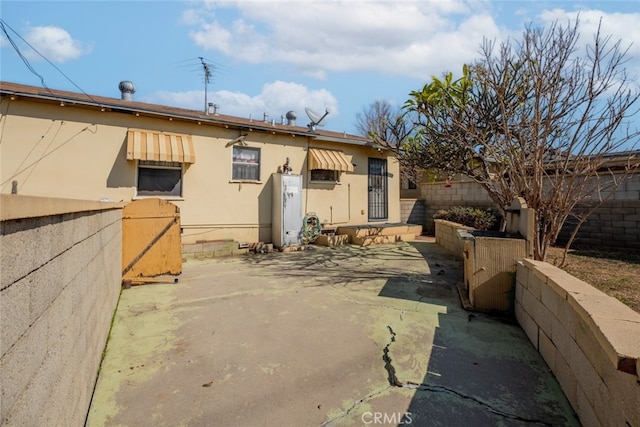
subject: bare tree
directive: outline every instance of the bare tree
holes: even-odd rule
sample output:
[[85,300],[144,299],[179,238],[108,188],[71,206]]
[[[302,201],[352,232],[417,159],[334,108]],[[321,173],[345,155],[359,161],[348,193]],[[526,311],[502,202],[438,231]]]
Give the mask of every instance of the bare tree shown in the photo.
[[362,112],[356,115],[356,129],[361,135],[370,137],[376,145],[394,152],[400,164],[400,173],[405,177],[416,183],[420,181],[421,169],[409,161],[405,161],[406,156],[397,154],[402,152],[403,143],[407,138],[410,133],[409,124],[405,119],[405,113],[398,108],[394,108],[390,103],[385,100],[376,100],[367,107],[363,108]]
[[[521,42],[508,41],[500,44],[485,40],[482,46],[480,60],[463,68],[463,75],[455,81],[449,72],[442,79],[434,78],[422,90],[413,92],[404,107],[405,119],[412,123],[412,132],[405,136],[398,153],[405,164],[427,168],[435,167],[453,173],[463,173],[482,185],[503,215],[514,197],[521,196],[536,213],[535,259],[545,260],[548,247],[556,241],[563,226],[579,205],[588,204],[593,209],[611,196],[628,174],[639,167],[638,151],[634,151],[640,137],[640,131],[629,127],[631,117],[637,114],[640,94],[625,69],[627,50],[598,31],[584,53],[577,50],[579,21],[563,26],[555,22],[547,30],[526,27]],[[567,249],[590,211],[579,217]]]

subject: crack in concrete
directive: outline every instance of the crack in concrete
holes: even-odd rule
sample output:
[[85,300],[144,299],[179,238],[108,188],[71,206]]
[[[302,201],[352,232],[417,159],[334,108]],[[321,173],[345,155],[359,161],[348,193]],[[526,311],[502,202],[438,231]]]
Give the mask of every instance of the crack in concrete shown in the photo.
[[357,400],[341,415],[334,417],[323,422],[318,427],[323,427],[328,425],[336,421],[344,418],[350,415],[357,407],[366,402],[388,391],[392,387],[388,386],[387,387],[371,393],[364,397]]
[[391,344],[396,341],[396,333],[389,324],[387,325],[391,338],[389,342],[383,349],[383,359],[385,363],[385,369],[388,374],[389,388],[403,388],[424,391],[450,394],[462,399],[471,401],[492,413],[508,419],[529,423],[542,425],[552,427],[553,424],[541,420],[522,417],[518,415],[512,414],[493,407],[489,404],[477,398],[444,386],[424,384],[408,381],[404,383],[397,378],[396,371],[389,353]]
[[403,388],[414,389],[416,390],[450,394],[465,400],[469,400],[484,408],[490,412],[508,419],[529,423],[533,423],[551,427],[555,425],[554,424],[541,420],[528,418],[506,412],[495,408],[489,404],[475,397],[465,394],[453,389],[443,386],[424,384],[426,383],[417,383],[408,381],[400,386]]
[[396,333],[390,325],[386,325],[390,335],[390,340],[384,348],[382,358],[385,363],[385,369],[388,375],[388,386],[373,392],[357,400],[347,409],[340,415],[326,420],[319,425],[319,427],[324,427],[334,422],[347,417],[362,404],[367,402],[395,388],[400,388],[437,393],[444,393],[449,394],[461,399],[470,401],[492,413],[501,417],[526,423],[544,425],[542,426],[553,427],[554,424],[544,421],[536,419],[524,417],[498,409],[483,401],[475,397],[445,386],[427,384],[408,381],[403,383],[398,378],[389,353],[391,345],[396,342]]
[[390,386],[397,387],[402,387],[403,385],[398,379],[396,375],[395,367],[393,366],[391,357],[389,355],[389,349],[391,344],[395,342],[396,333],[393,330],[390,325],[386,325],[391,335],[391,338],[388,344],[384,347],[383,352],[382,358],[385,363],[385,369],[388,374],[388,379]]

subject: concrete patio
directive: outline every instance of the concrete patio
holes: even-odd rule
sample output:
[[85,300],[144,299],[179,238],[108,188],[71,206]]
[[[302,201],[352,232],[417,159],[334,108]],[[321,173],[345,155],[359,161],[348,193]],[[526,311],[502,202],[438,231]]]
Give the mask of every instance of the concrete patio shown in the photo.
[[289,426],[396,425],[437,426],[519,425],[578,426],[578,420],[547,366],[518,325],[508,320],[462,310],[455,286],[462,281],[462,263],[431,240],[421,240],[374,246],[313,247],[306,251],[187,261],[178,284],[162,282],[123,289],[87,421],[87,426]]

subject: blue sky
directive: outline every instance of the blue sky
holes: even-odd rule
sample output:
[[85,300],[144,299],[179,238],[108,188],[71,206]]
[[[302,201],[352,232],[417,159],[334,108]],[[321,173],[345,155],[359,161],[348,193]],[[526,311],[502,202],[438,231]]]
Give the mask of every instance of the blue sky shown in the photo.
[[640,84],[640,0],[613,1],[485,1],[481,0],[395,1],[136,1],[52,1],[1,0],[0,13],[7,32],[35,73],[28,68],[4,34],[0,34],[0,80],[39,86],[42,78],[47,87],[119,98],[118,82],[130,79],[136,86],[134,100],[194,109],[204,109],[205,80],[200,57],[211,67],[212,74],[207,89],[207,101],[217,103],[221,114],[262,119],[264,112],[277,121],[291,109],[298,114],[297,124],[304,126],[309,121],[304,112],[306,106],[319,113],[330,110],[323,129],[356,134],[356,115],[378,98],[396,105],[404,104],[410,91],[420,89],[433,75],[438,76],[449,70],[459,72],[463,63],[476,59],[483,37],[499,40],[520,36],[526,22],[542,26],[555,20],[565,22],[580,13],[581,35],[591,37],[601,17],[604,32],[630,46],[627,68]]

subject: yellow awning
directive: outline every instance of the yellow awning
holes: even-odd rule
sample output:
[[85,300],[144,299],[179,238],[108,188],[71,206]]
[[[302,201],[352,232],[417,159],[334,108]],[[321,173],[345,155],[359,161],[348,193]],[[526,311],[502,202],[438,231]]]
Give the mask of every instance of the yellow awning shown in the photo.
[[354,172],[354,167],[342,151],[310,148],[308,154],[308,165],[309,169],[321,169],[348,172]]
[[171,162],[190,163],[195,163],[195,153],[191,136],[169,133],[129,129],[127,136],[127,160],[142,160]]

